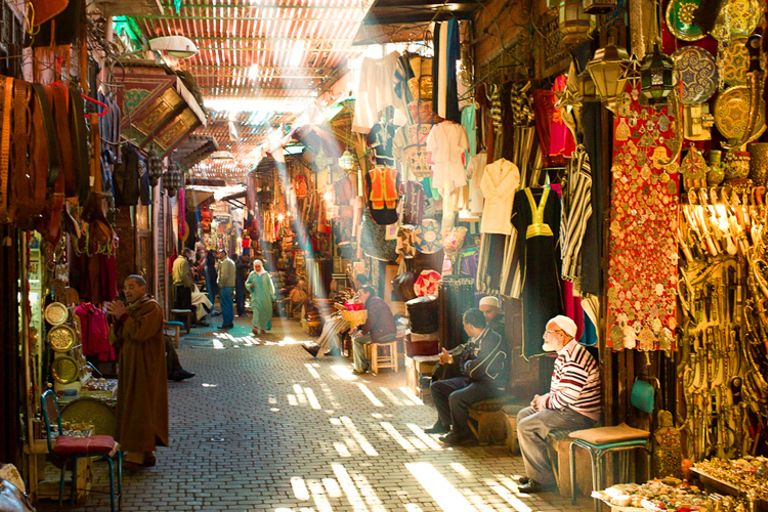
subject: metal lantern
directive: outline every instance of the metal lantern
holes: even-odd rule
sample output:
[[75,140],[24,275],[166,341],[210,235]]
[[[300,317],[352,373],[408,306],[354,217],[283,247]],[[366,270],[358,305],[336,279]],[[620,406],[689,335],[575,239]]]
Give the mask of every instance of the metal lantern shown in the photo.
[[616,99],[621,96],[624,92],[627,81],[627,73],[629,65],[629,55],[625,48],[610,43],[604,47],[597,50],[593,59],[587,65],[587,69],[593,80],[598,94],[602,101],[607,103],[610,109],[614,103]]
[[352,170],[355,166],[355,158],[353,154],[352,154],[347,148],[342,155],[338,160],[338,164],[343,170],[348,171]]
[[151,186],[156,186],[163,173],[163,161],[158,155],[153,145],[147,153],[147,171]]
[[179,180],[178,177],[180,174],[180,169],[177,162],[175,160],[175,154],[174,154],[171,162],[168,169],[163,177],[163,185],[167,192],[170,197],[175,197],[178,188],[177,184]]
[[648,100],[648,105],[653,107],[658,110],[667,103],[667,98],[674,88],[675,79],[673,71],[674,66],[674,62],[672,58],[664,54],[660,49],[658,43],[655,42],[653,52],[646,55],[642,61],[640,67],[641,83],[641,89],[642,95]]
[[591,14],[606,14],[612,11],[616,6],[616,0],[584,0],[583,4],[584,12]]
[[597,94],[595,84],[589,72],[586,69],[577,76],[578,92],[578,99],[581,103],[590,102],[599,102],[600,100]]
[[582,0],[562,0],[558,6],[559,28],[562,35],[562,43],[569,46],[577,44],[591,39],[590,33],[594,27],[594,17],[584,11]]

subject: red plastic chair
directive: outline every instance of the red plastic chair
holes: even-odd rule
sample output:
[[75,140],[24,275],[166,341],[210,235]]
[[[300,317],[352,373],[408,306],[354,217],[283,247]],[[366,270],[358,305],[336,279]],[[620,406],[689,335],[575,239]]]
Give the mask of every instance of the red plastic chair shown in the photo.
[[[117,486],[118,510],[122,509],[122,454],[120,450],[120,446],[112,436],[104,435],[98,435],[82,438],[62,435],[62,425],[57,397],[52,390],[46,390],[41,397],[43,416],[45,424],[49,454],[55,459],[62,459],[59,490],[59,510],[62,504],[65,479],[65,472],[71,461],[72,472],[71,493],[71,503],[75,502],[75,487],[78,459],[90,457],[101,457],[107,461],[109,468],[111,511],[115,512],[115,469],[117,474]],[[53,438],[51,428],[51,421],[56,421],[59,435]]]

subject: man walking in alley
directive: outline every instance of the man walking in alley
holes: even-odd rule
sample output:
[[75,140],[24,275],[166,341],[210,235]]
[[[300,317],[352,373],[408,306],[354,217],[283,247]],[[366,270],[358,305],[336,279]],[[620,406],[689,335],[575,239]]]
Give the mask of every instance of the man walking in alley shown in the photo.
[[116,439],[128,453],[125,457],[125,468],[134,469],[155,465],[155,446],[169,446],[167,374],[165,352],[166,348],[163,330],[163,312],[158,302],[146,295],[146,281],[140,275],[131,275],[124,281],[124,292],[129,306],[120,301],[108,303],[107,310],[113,319],[108,338],[112,345],[120,348],[118,363],[119,384],[117,394],[116,421]]
[[190,248],[185,248],[178,256],[173,264],[172,271],[172,277],[175,288],[175,300],[174,307],[177,309],[188,310],[192,310],[192,300],[191,298],[192,290],[195,284],[191,266],[189,260],[192,256],[193,252]]
[[563,315],[558,315],[548,321],[544,335],[543,350],[558,353],[552,377],[550,392],[541,396],[535,395],[530,406],[518,412],[518,440],[526,470],[527,481],[519,486],[519,491],[527,493],[538,492],[546,486],[556,485],[551,462],[548,456],[546,437],[554,429],[570,432],[594,427],[601,418],[601,398],[600,377],[598,364],[584,346],[576,341],[577,326],[573,320]]
[[461,376],[433,382],[429,388],[438,414],[438,420],[432,427],[425,429],[425,433],[447,433],[439,439],[443,444],[456,445],[476,442],[468,424],[470,406],[476,402],[498,396],[509,383],[508,348],[502,337],[487,326],[484,314],[479,309],[468,309],[463,316],[463,326],[470,339],[467,343],[454,348],[450,352],[443,348],[439,356],[441,365],[450,365],[454,363],[454,358],[458,358],[458,364]]
[[233,327],[234,315],[233,294],[236,281],[236,266],[232,259],[229,258],[225,249],[219,249],[217,256],[219,260],[217,284],[220,292],[220,299],[222,314],[222,325],[219,329],[228,329]]

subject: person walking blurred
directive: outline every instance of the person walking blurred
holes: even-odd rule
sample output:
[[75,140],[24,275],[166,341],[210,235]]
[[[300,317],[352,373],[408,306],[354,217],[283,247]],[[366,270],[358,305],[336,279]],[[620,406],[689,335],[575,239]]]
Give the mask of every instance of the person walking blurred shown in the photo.
[[254,260],[253,265],[254,270],[250,274],[245,284],[251,295],[251,306],[253,318],[253,330],[254,334],[268,333],[271,329],[271,320],[273,311],[272,304],[275,298],[275,292],[274,285],[269,274],[265,269],[261,260]]

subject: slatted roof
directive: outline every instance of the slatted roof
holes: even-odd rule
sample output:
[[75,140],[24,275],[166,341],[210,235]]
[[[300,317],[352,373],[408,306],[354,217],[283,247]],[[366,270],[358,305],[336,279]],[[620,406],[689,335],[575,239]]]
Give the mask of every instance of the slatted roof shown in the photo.
[[[350,45],[373,0],[183,0],[177,13],[173,3],[164,0],[164,14],[154,13],[133,17],[147,39],[170,35],[185,35],[197,45],[199,52],[189,59],[175,61],[173,66],[190,72],[195,78],[211,114],[207,128],[199,128],[197,133],[215,137],[221,150],[231,151],[236,158],[231,161],[205,161],[193,169],[193,175],[206,178],[221,178],[231,182],[243,181],[242,174],[259,160],[255,150],[276,127],[293,121],[320,92],[335,81],[346,60],[359,54],[361,48]],[[234,140],[230,135],[233,122],[240,140]]]

